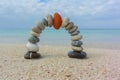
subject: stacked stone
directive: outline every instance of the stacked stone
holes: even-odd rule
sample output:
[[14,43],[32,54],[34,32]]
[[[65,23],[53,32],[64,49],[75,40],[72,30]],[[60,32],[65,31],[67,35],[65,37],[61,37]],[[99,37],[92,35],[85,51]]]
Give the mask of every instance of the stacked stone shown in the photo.
[[62,19],[62,17],[57,13],[55,13],[53,18],[52,15],[48,14],[46,19],[44,18],[41,20],[43,21],[37,22],[37,26],[32,28],[31,36],[32,35],[28,40],[28,43],[26,45],[28,51],[24,56],[25,59],[38,58],[42,56],[37,52],[39,51],[39,47],[37,43],[40,41],[38,37],[39,37],[42,32],[45,28],[47,26],[52,27],[52,24],[56,30],[60,29],[60,27],[62,27],[66,29],[71,36],[72,43],[71,41],[72,49],[74,51],[70,51],[68,54],[69,57],[74,58],[84,58],[86,57],[86,53],[84,51],[83,53],[82,43],[80,40],[82,39],[82,35],[80,35],[80,30],[79,32],[77,25],[76,27],[72,21],[71,23],[69,18],[66,18]]
[[37,22],[37,26],[32,28],[31,36],[32,35],[28,40],[28,44],[27,42],[26,47],[28,51],[24,56],[25,59],[38,58],[39,58],[42,56],[38,53],[37,52],[39,51],[39,47],[37,43],[40,41],[38,37],[39,37],[42,32],[45,28],[47,26],[51,27],[53,24],[53,19],[52,15],[48,14],[47,17],[47,19],[43,18],[42,21]]
[[82,45],[82,42],[80,40],[82,39],[82,35],[80,35],[80,31],[79,31],[77,26],[73,24],[75,23],[69,21],[71,20],[68,18],[64,18],[62,21],[62,25],[61,26],[66,29],[71,36],[71,42],[72,40],[71,44],[72,48],[73,51],[70,51],[68,54],[69,57],[74,58],[85,58],[86,57],[86,53],[82,51],[84,50],[83,49],[81,45]]

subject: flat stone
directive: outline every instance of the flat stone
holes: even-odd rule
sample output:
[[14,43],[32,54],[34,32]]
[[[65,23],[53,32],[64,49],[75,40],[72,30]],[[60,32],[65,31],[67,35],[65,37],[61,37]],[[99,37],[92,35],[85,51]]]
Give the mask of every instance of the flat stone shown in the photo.
[[24,56],[25,59],[36,59],[41,57],[41,55],[40,54],[36,52],[28,51]]
[[73,28],[69,30],[69,32],[70,34],[76,31],[77,31],[78,27],[79,26],[73,26]]
[[32,27],[32,31],[37,33],[41,33],[43,31],[37,27]]
[[71,58],[75,58],[82,59],[87,57],[87,56],[86,52],[80,51],[82,52],[74,51],[70,51],[69,53],[68,51],[68,56]]
[[37,52],[39,51],[39,46],[36,44],[35,44],[28,42],[26,45],[26,47],[28,51]]
[[69,34],[71,34],[71,36],[73,36],[77,35],[81,32],[77,30],[74,32]]
[[77,51],[82,51],[84,49],[81,47],[72,46],[72,50]]
[[33,36],[29,38],[28,41],[35,44],[35,43],[39,42],[39,38],[34,36]]
[[48,26],[52,27],[53,23],[53,19],[52,15],[48,14],[47,16]]
[[83,45],[82,41],[72,41],[71,45],[73,46],[80,47],[81,47],[82,43]]
[[33,36],[39,37],[40,35],[40,34],[32,31],[31,34]]
[[74,24],[75,23],[71,22],[64,28],[67,30],[71,30],[69,29],[73,28]]
[[43,17],[42,21],[45,26],[48,26],[48,21],[44,18]]
[[63,27],[63,28],[67,26],[67,25],[70,21],[70,19],[66,17],[67,18],[63,18],[62,22],[61,27]]
[[45,28],[45,24],[44,26],[43,22],[37,21],[39,22],[36,22],[37,27],[42,30],[46,29]]
[[82,39],[82,35],[78,35],[80,34],[72,36],[71,35],[71,40],[76,41],[81,40]]

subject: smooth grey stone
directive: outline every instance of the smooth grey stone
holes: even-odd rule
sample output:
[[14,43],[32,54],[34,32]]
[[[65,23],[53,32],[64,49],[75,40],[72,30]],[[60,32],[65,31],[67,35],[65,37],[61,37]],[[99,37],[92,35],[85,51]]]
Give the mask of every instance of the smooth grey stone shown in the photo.
[[47,16],[48,26],[51,27],[52,27],[53,23],[53,18],[51,14],[48,14]]
[[78,29],[78,26],[73,26],[73,28],[68,31],[70,34],[74,32]]
[[48,26],[48,21],[44,18],[43,17],[42,21],[45,26]]
[[38,37],[33,36],[29,38],[28,41],[35,44],[36,43],[40,41]]
[[25,59],[33,59],[31,58],[36,59],[41,57],[41,55],[40,54],[36,52],[28,51],[24,56]]
[[44,30],[45,28],[45,24],[44,26],[43,22],[37,21],[36,24],[39,29]]
[[66,17],[62,19],[62,22],[61,27],[63,28],[67,26],[67,25],[70,21],[70,19]]
[[83,45],[82,41],[72,41],[71,45],[73,46],[80,47],[81,47],[82,43]]
[[78,31],[76,31],[72,33],[71,32],[71,36],[74,36],[79,34],[81,32],[77,30]]
[[71,46],[72,50],[77,51],[82,51],[84,49],[81,47],[72,46],[72,48]]
[[71,40],[76,41],[81,40],[82,39],[82,35],[78,34],[77,35],[71,36]]
[[39,37],[40,35],[40,34],[32,31],[31,34],[33,36]]
[[38,34],[42,32],[42,30],[37,27],[32,27],[32,31],[38,33]]
[[71,30],[69,29],[73,28],[74,24],[75,23],[71,22],[70,23],[69,22],[65,28],[67,30]]
[[86,52],[80,51],[82,52],[76,51],[70,51],[69,53],[68,51],[68,56],[71,58],[75,58],[82,59],[87,57],[87,56]]

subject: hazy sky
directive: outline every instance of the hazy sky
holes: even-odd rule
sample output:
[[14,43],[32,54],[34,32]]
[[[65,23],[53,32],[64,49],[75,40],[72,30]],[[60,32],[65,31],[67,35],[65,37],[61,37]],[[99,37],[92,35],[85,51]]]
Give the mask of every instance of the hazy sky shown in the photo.
[[120,28],[120,0],[0,0],[0,28],[28,28],[34,26],[37,20],[40,20],[45,17],[49,13],[53,15],[54,12],[58,12],[60,13],[62,17],[70,17],[71,21],[72,21],[77,25],[82,28]]

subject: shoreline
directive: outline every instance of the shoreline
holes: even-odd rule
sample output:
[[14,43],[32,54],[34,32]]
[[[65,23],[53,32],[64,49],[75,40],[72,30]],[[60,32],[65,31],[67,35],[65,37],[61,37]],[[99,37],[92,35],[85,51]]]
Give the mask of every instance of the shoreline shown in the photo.
[[[105,43],[107,44],[101,43],[90,43],[86,42],[88,43],[83,42],[83,45],[82,45],[84,49],[87,48],[87,49],[90,48],[94,48],[98,49],[96,48],[101,49],[109,49],[116,50],[120,50],[120,45],[117,45],[120,43],[112,44],[114,43],[109,44]],[[38,45],[42,47],[42,46],[46,46],[57,47],[55,46],[60,47],[71,47],[71,42],[63,43],[62,42],[60,43],[52,44],[52,42],[48,43],[50,42],[44,43],[46,42],[39,42]],[[27,43],[27,41],[23,43],[0,43],[0,46],[19,46],[17,45],[21,46],[24,46],[24,48]]]

